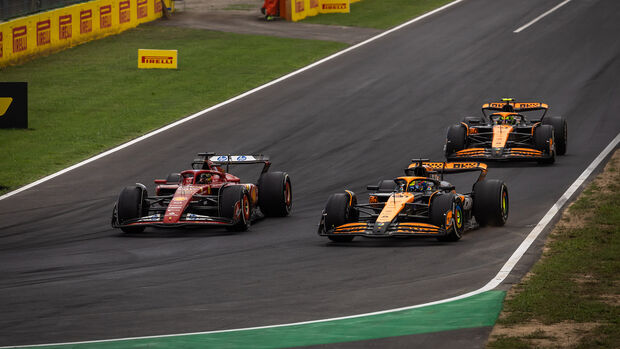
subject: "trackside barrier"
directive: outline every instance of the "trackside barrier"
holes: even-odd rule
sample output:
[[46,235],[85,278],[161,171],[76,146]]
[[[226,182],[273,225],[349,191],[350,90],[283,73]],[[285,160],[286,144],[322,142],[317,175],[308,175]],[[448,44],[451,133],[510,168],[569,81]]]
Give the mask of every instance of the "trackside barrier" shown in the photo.
[[284,17],[288,20],[293,21],[298,21],[310,16],[315,16],[321,13],[350,13],[350,4],[361,0],[285,0],[285,13]]
[[12,20],[0,24],[0,67],[18,63],[36,56],[46,54],[110,35],[117,34],[123,31],[137,26],[142,23],[149,22],[162,17],[165,5],[167,9],[173,9],[173,4],[171,0],[95,0]]

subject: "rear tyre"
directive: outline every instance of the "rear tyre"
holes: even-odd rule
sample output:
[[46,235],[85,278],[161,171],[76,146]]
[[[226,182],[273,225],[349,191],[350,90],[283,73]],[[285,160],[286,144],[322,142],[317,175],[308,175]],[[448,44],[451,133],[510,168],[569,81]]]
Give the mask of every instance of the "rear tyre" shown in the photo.
[[438,241],[458,241],[462,236],[464,229],[464,221],[463,206],[459,199],[453,194],[449,193],[436,196],[433,200],[431,204],[430,216],[432,224],[441,227],[445,227],[447,231],[447,235],[438,237]]
[[248,193],[243,185],[230,185],[222,188],[220,191],[219,207],[221,216],[233,220],[233,225],[228,227],[227,230],[232,231],[247,231],[251,222],[251,206]]
[[466,143],[466,129],[463,125],[459,124],[460,125],[453,125],[448,128],[447,133],[445,148],[445,155],[447,159],[456,152],[465,149]]
[[283,172],[266,172],[261,175],[258,182],[258,201],[261,212],[266,216],[277,217],[289,216],[292,206],[292,188],[290,179],[287,173]]
[[509,210],[509,198],[507,188],[503,181],[495,179],[479,181],[474,185],[473,192],[473,213],[477,222],[481,226],[485,226],[489,224],[496,226],[503,226],[508,218]]
[[543,118],[543,125],[551,125],[553,128],[554,134],[555,150],[557,155],[565,155],[567,148],[567,123],[565,118],[560,116],[555,116],[551,117]]
[[[326,204],[325,210],[324,227],[326,231],[347,223],[353,222],[357,220],[359,216],[359,212],[351,207],[357,204],[357,200],[354,194],[352,196],[348,193],[337,193],[330,196]],[[332,241],[337,242],[349,242],[353,240],[355,236],[337,236],[331,235],[327,237]]]
[[[138,185],[132,185],[124,188],[120,193],[117,204],[117,212],[118,222],[121,224],[125,224],[128,220],[140,218],[148,212],[148,204],[146,200],[148,194],[145,188]],[[143,226],[131,226],[119,228],[126,233],[140,233],[144,231],[145,227]]]
[[553,126],[549,125],[542,125],[537,127],[534,131],[534,144],[536,149],[542,151],[543,153],[550,154],[550,157],[546,159],[540,160],[539,163],[552,164],[555,160],[555,152],[550,144],[554,143],[554,131]]

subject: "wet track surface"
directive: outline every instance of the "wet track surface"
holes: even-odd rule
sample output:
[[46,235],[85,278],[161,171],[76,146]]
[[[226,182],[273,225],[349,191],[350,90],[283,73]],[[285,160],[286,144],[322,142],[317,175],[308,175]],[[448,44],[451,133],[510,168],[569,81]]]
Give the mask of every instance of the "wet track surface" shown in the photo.
[[[620,131],[620,40],[620,3],[610,0],[574,1],[517,35],[512,31],[556,5],[557,1],[508,1],[474,0],[462,3],[287,80],[0,202],[0,345],[48,343],[224,329],[285,323],[356,314],[434,301],[475,290],[491,279],[541,217],[583,170]],[[359,240],[338,246],[316,235],[316,226],[328,194],[347,188],[366,198],[365,185],[399,175],[413,156],[441,160],[446,127],[467,115],[477,115],[482,102],[511,96],[521,101],[541,101],[551,105],[550,115],[563,115],[568,119],[569,137],[568,152],[553,165],[507,164],[491,167],[488,177],[505,179],[510,192],[511,210],[507,226],[470,231],[458,243],[442,243],[431,240]],[[140,235],[125,235],[109,227],[110,213],[122,186],[142,181],[153,192],[152,180],[188,167],[196,152],[266,153],[271,156],[274,170],[287,170],[293,180],[294,208],[292,217],[259,221],[248,232],[235,234],[219,230],[150,230]],[[386,340],[389,346],[427,345],[437,347],[481,346],[489,330],[484,328],[467,335],[444,336],[420,335]]]

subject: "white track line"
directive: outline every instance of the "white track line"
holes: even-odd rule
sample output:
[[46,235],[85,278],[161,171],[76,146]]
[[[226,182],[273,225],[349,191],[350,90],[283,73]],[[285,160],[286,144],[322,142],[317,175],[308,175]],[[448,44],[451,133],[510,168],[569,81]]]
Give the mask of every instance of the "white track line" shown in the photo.
[[514,31],[513,33],[518,33],[532,25],[538,21],[566,4],[572,0],[566,0],[561,3],[544,13],[528,23]]
[[165,338],[169,337],[199,335],[229,332],[268,329],[281,327],[302,325],[357,318],[394,312],[418,308],[455,301],[473,296],[488,291],[492,290],[501,284],[510,273],[531,245],[547,227],[554,217],[568,201],[576,191],[580,188],[593,172],[601,163],[616,147],[620,142],[620,132],[603,150],[570,186],[549,210],[529,234],[507,261],[493,279],[481,288],[458,296],[432,302],[410,306],[374,312],[333,318],[275,325],[223,330],[185,333],[112,339],[62,343],[15,346],[5,347],[0,347],[0,349],[7,348],[17,348],[62,345],[69,345],[110,342],[130,340]]
[[252,94],[302,73],[319,65],[381,38],[404,27],[444,10],[457,4],[465,0],[456,0],[432,11],[426,13],[409,21],[341,51],[272,81],[220,103],[189,116],[135,139],[69,167],[5,194],[0,197],[0,201],[43,183],[68,172],[135,144],[200,116]]

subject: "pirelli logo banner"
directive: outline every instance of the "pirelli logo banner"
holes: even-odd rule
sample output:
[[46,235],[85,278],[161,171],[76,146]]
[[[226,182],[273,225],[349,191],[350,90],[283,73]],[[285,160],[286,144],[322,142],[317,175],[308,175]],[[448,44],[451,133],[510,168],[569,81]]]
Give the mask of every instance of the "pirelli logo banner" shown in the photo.
[[320,4],[319,13],[350,13],[350,0],[321,0]]
[[145,69],[155,68],[170,69],[177,69],[178,59],[178,55],[177,50],[165,50],[143,49],[138,49],[138,68]]

